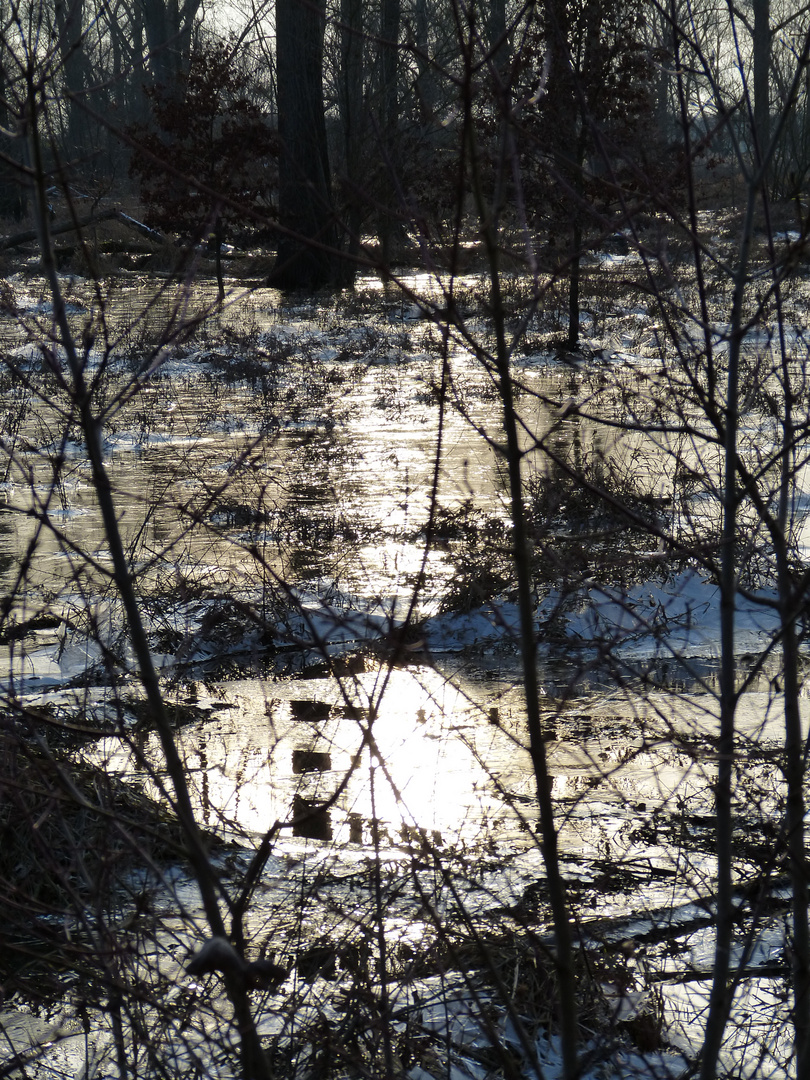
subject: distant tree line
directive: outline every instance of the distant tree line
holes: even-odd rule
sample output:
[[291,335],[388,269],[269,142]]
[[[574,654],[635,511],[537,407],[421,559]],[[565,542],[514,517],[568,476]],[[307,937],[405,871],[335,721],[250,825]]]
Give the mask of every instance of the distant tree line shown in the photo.
[[[769,178],[775,193],[796,196],[803,188],[810,165],[810,89],[792,80],[804,8],[754,0],[738,9],[710,2],[689,5],[690,32],[703,37],[705,68],[686,71],[686,114],[674,88],[680,4],[665,9],[644,0],[537,0],[460,5],[444,0],[280,0],[239,10],[191,0],[56,0],[43,4],[3,0],[0,118],[0,214],[20,218],[24,212],[27,129],[33,114],[46,133],[55,171],[86,195],[137,182],[150,222],[164,229],[221,236],[238,226],[264,232],[279,251],[272,282],[283,287],[314,287],[350,279],[359,253],[374,250],[381,266],[420,241],[419,229],[436,242],[464,216],[470,185],[465,169],[473,154],[478,181],[497,196],[498,213],[523,215],[544,241],[549,262],[570,284],[569,345],[577,344],[579,258],[590,233],[610,233],[628,199],[641,211],[647,196],[677,195],[684,114],[689,117],[693,150],[712,129],[724,125],[730,142],[751,113],[761,154],[776,137]],[[772,133],[770,116],[792,86],[796,99],[787,123]],[[509,171],[518,165],[526,204],[516,208]],[[465,94],[473,100],[470,115],[461,104]],[[472,114],[472,131],[461,121]]]

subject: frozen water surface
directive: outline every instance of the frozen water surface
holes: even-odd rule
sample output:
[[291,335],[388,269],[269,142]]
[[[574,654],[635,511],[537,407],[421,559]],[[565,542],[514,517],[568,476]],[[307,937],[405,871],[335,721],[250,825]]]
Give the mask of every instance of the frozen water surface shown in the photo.
[[[431,324],[413,301],[385,302],[357,317],[348,310],[284,309],[270,292],[237,300],[215,326],[149,353],[152,326],[185,318],[201,298],[168,293],[141,318],[143,289],[117,297],[121,339],[110,359],[92,351],[88,370],[108,369],[109,392],[147,371],[143,388],[104,416],[105,453],[155,655],[178,717],[177,739],[200,823],[238,845],[225,873],[243,867],[252,844],[271,834],[274,842],[250,916],[255,941],[278,937],[288,955],[369,920],[374,868],[383,864],[390,896],[384,926],[401,955],[422,947],[436,931],[428,912],[549,933],[536,798],[516,657],[517,611],[507,578],[482,593],[476,580],[497,567],[478,562],[487,544],[508,554],[508,505],[498,444],[502,419],[489,375],[462,341],[451,342],[452,389],[439,412],[442,353]],[[695,565],[670,567],[649,537],[643,549],[618,551],[633,573],[624,581],[600,579],[598,565],[563,587],[551,572],[538,582],[536,612],[546,745],[564,869],[589,950],[634,942],[637,983],[659,986],[669,1050],[618,1050],[582,1076],[679,1076],[697,1045],[713,951],[711,916],[719,604],[716,586]],[[0,526],[0,575],[10,591],[23,550],[35,551],[24,597],[11,619],[21,631],[1,643],[6,692],[65,716],[78,708],[112,729],[85,753],[162,798],[161,747],[143,719],[120,607],[107,586],[105,544],[83,447],[58,410],[40,402],[20,413],[15,466],[4,479]],[[683,529],[717,522],[717,502],[685,472],[676,491],[666,439],[636,433],[606,438],[595,416],[604,379],[658,378],[654,328],[643,309],[632,309],[612,339],[593,343],[603,367],[562,365],[544,354],[516,360],[527,440],[553,434],[558,453],[626,460],[649,503],[669,508]],[[752,938],[733,1023],[740,1039],[723,1050],[742,1075],[771,1075],[788,1054],[772,1012],[789,1008],[773,967],[782,957],[786,924],[775,902],[743,923]],[[782,813],[772,756],[782,737],[779,687],[764,664],[741,699],[737,724],[747,755],[739,780],[757,813],[739,815],[738,875],[747,881],[773,876],[756,830]],[[459,1050],[450,1075],[485,1076],[486,1069],[462,1048],[488,1039],[465,983],[456,998],[417,1007],[424,1030],[445,1029]],[[739,601],[738,651],[752,658],[775,631],[772,585],[758,580]],[[553,1039],[531,1029],[543,1077],[558,1076],[561,1062]],[[163,880],[155,889],[198,919],[195,888]],[[306,925],[292,930],[288,908],[315,877],[321,884],[307,899]],[[525,466],[542,490],[557,491],[538,453],[529,452]],[[48,308],[34,296],[20,296],[21,319],[48,319]],[[183,981],[182,954],[194,945],[186,928],[179,934],[171,981]],[[795,504],[802,551],[808,505],[802,472]],[[13,362],[36,372],[38,352],[18,342]],[[104,681],[111,657],[122,681],[115,692]],[[458,869],[458,891],[449,890],[440,867]],[[244,331],[235,345],[226,331],[229,317]],[[434,280],[408,283],[436,296]],[[78,574],[81,550],[97,561]],[[411,1080],[434,1074],[414,1063]],[[631,988],[615,1007],[629,1009]]]

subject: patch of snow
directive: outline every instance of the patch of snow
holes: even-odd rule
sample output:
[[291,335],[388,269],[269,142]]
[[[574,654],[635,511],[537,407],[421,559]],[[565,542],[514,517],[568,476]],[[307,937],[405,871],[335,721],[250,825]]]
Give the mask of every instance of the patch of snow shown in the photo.
[[11,349],[7,355],[6,362],[12,370],[16,368],[25,370],[41,363],[41,351],[39,346],[34,344],[27,344]]
[[517,605],[504,603],[500,605],[485,605],[468,613],[447,612],[430,619],[423,628],[425,641],[431,652],[453,652],[483,642],[507,639],[517,640],[519,617]]
[[[537,607],[537,620],[540,648],[559,649],[561,636],[572,650],[607,645],[614,654],[642,659],[665,655],[711,658],[718,655],[720,636],[719,588],[694,570],[686,570],[662,581],[651,580],[626,591],[590,583],[574,598],[563,601],[554,589]],[[518,639],[519,615],[515,603],[487,604],[468,613],[445,613],[427,621],[423,629],[426,644],[435,653],[457,651],[479,643]],[[736,647],[739,652],[752,651],[778,632],[778,616],[769,604],[776,598],[773,590],[764,590],[752,597],[737,595]]]
[[[326,596],[313,591],[291,590],[298,604],[298,613],[291,617],[288,627],[300,642],[324,646],[350,642],[373,641],[384,637],[400,626],[408,606],[394,597],[387,600],[376,598],[368,599],[332,589]],[[403,608],[402,613],[397,612],[399,607]]]
[[[686,570],[660,583],[651,581],[627,591],[593,585],[585,591],[576,609],[564,619],[569,641],[584,644],[609,643],[612,650],[626,656],[645,658],[660,654],[713,657],[718,654],[720,638],[720,592],[718,586],[702,577],[696,570]],[[775,598],[774,590],[764,590],[755,596],[737,595],[736,630],[735,648],[742,651],[754,650],[778,631],[778,615],[769,605]]]

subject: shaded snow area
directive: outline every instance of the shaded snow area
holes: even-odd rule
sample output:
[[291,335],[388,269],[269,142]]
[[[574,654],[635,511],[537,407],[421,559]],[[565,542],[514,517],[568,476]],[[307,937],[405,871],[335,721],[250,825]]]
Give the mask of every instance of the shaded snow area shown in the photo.
[[[541,654],[569,649],[573,652],[598,648],[627,658],[648,659],[656,656],[716,658],[719,654],[720,628],[719,588],[693,569],[665,577],[663,582],[653,580],[624,590],[611,589],[594,583],[563,597],[552,591],[538,606],[536,627]],[[424,627],[425,640],[432,651],[458,650],[482,641],[517,640],[519,620],[516,604],[492,603],[466,614],[451,613],[426,620]],[[778,617],[774,609],[775,593],[771,590],[737,598],[736,619],[736,648],[741,652],[755,651],[763,647],[778,628]]]
[[[717,659],[720,652],[720,607],[718,587],[691,569],[621,591],[593,583],[563,596],[553,590],[536,606],[536,625],[539,657],[586,657],[597,654],[627,661]],[[409,599],[368,597],[329,586],[326,590],[294,589],[289,594],[292,603],[272,628],[273,641],[317,654],[338,655],[368,646],[389,650],[409,617]],[[409,652],[436,656],[501,645],[518,648],[520,616],[515,602],[494,600],[470,610],[418,617],[406,643]],[[40,686],[62,686],[102,663],[105,650],[113,643],[121,660],[132,662],[131,649],[122,634],[121,612],[106,605],[93,637],[70,633],[52,645],[29,649],[10,665],[11,678]],[[156,664],[167,671],[176,666],[214,662],[225,653],[234,658],[255,654],[267,632],[252,628],[249,620],[243,621],[240,634],[235,626],[223,626],[221,636],[206,630],[217,604],[199,604],[196,618],[185,605],[174,616],[165,604],[156,631],[170,619],[185,642],[177,654],[154,651]],[[738,596],[735,617],[735,652],[758,653],[779,630],[773,589]]]

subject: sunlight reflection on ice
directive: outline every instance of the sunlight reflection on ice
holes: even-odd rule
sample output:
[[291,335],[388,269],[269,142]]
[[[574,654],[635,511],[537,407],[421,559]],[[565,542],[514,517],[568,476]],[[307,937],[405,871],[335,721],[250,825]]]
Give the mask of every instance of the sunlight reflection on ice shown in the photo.
[[[209,707],[211,719],[187,725],[177,733],[187,775],[204,826],[221,826],[231,833],[263,833],[277,821],[287,824],[280,837],[288,839],[290,823],[303,806],[317,807],[330,800],[321,838],[344,844],[370,844],[375,840],[386,849],[480,840],[482,832],[510,813],[492,780],[494,761],[523,774],[529,762],[512,735],[488,724],[480,707],[433,669],[416,667],[363,673],[343,685],[343,695],[334,679],[274,683],[247,680],[224,683],[210,704],[199,697],[196,708]],[[141,771],[129,750],[114,740],[106,740],[103,752],[107,769]],[[138,752],[160,768],[160,749],[153,734],[138,739]]]

